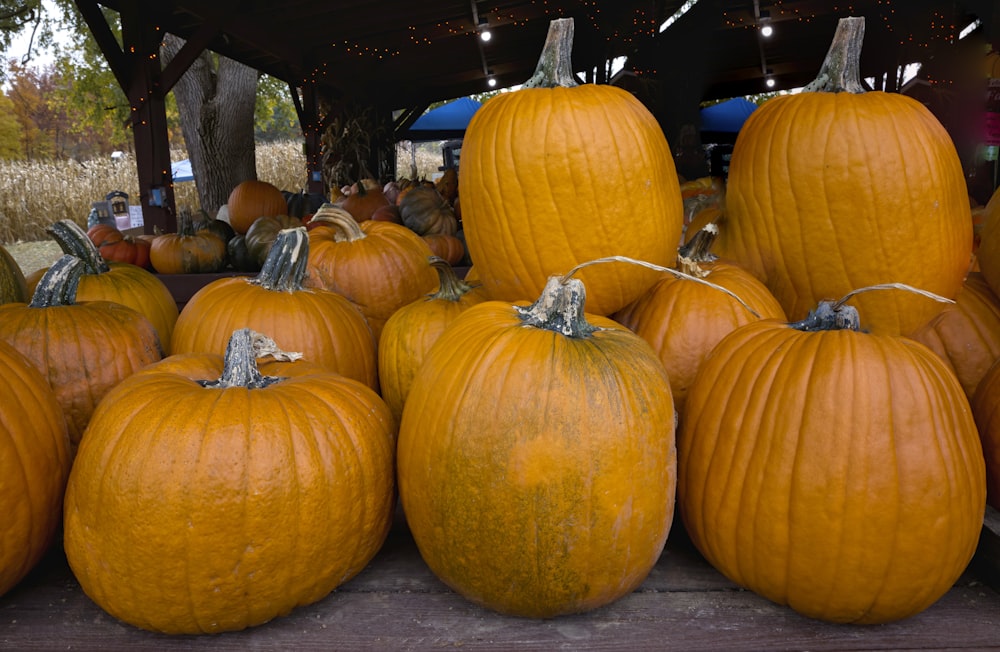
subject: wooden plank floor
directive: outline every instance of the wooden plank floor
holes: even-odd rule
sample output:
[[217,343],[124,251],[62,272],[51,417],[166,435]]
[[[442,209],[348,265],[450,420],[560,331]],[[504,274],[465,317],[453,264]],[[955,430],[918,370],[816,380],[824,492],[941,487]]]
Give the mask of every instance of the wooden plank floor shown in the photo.
[[798,650],[965,650],[1000,649],[1000,594],[979,576],[975,562],[950,591],[927,610],[905,621],[877,626],[841,626],[808,619],[733,585],[706,563],[677,528],[652,573],[636,592],[591,613],[546,620],[535,620],[502,616],[472,604],[439,583],[423,562],[400,516],[382,550],[362,573],[319,602],[293,611],[290,615],[241,632],[199,636],[168,636],[143,631],[110,617],[84,595],[57,547],[25,581],[0,598],[0,650],[160,650],[421,650],[447,648],[507,650]]

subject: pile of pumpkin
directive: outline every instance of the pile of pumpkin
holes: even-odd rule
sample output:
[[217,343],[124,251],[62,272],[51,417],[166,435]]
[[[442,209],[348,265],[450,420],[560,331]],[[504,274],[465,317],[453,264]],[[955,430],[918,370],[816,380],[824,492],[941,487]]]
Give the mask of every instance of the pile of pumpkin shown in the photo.
[[466,134],[459,185],[472,268],[464,281],[415,231],[391,220],[356,219],[346,202],[324,204],[305,225],[279,229],[257,275],[213,280],[172,316],[159,278],[136,265],[104,262],[82,229],[67,221],[52,225],[69,252],[43,275],[28,303],[10,301],[17,270],[5,263],[0,323],[2,487],[0,510],[11,515],[0,560],[0,594],[10,589],[39,561],[62,523],[66,556],[85,593],[110,614],[137,627],[172,633],[218,632],[254,626],[323,597],[362,570],[378,551],[390,527],[397,496],[422,557],[441,580],[467,599],[508,615],[550,617],[598,608],[635,590],[657,561],[679,510],[680,523],[708,562],[735,582],[814,619],[874,624],[907,618],[930,606],[954,584],[976,550],[987,502],[1000,504],[1000,192],[985,207],[974,271],[972,217],[962,169],[948,134],[923,106],[901,95],[859,91],[855,72],[837,62],[858,60],[860,19],[843,20],[820,78],[834,86],[771,99],[750,117],[736,143],[722,207],[680,247],[685,207],[668,145],[655,119],[633,96],[612,86],[574,85],[569,66],[572,20],[554,20],[537,73],[522,90],[493,98],[476,114]]
[[[187,208],[179,212],[177,233],[159,233],[133,236],[123,233],[113,225],[101,223],[90,226],[86,232],[106,261],[130,263],[161,274],[212,273],[230,269],[240,272],[256,272],[260,270],[279,230],[304,225],[311,229],[313,215],[325,199],[313,193],[283,191],[265,180],[247,180],[234,187],[226,203],[214,218],[202,211],[196,216]],[[370,220],[390,222],[404,226],[423,238],[433,253],[456,265],[469,263],[462,231],[456,169],[448,168],[437,181],[400,179],[381,185],[375,179],[367,178],[339,190],[331,203],[342,208],[359,222]],[[39,270],[28,280],[30,289],[45,270]]]

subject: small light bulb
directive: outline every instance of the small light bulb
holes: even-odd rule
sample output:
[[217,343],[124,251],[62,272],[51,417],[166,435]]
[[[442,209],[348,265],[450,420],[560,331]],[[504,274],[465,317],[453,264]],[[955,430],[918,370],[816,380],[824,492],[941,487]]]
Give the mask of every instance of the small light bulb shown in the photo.
[[495,87],[497,82],[495,78],[491,77],[488,80],[488,85],[491,87]]
[[490,31],[488,29],[484,29],[484,30],[480,32],[480,37],[483,42],[487,42],[491,40],[492,35]]
[[766,38],[772,36],[773,32],[773,27],[770,25],[765,25],[761,27],[761,34]]
[[767,78],[765,83],[768,88],[772,88],[774,87],[776,82],[773,78]]

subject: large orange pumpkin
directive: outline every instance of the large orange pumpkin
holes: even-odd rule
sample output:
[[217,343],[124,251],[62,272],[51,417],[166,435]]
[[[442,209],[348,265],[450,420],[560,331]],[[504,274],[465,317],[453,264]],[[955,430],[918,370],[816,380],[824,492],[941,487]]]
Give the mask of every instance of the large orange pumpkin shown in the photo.
[[398,455],[399,493],[406,517],[423,559],[440,579],[470,600],[503,613],[542,618],[594,609],[629,593],[642,582],[660,555],[671,525],[675,484],[674,413],[667,375],[648,343],[610,319],[584,313],[584,288],[578,279],[554,279],[531,307],[490,300],[471,307],[454,320],[429,350],[412,384],[400,425]]
[[370,388],[329,370],[294,364],[274,369],[275,376],[262,376],[253,357],[261,339],[247,328],[236,332],[225,357],[210,353],[216,372],[206,379],[200,361],[178,370],[168,357],[163,371],[154,366],[123,381],[100,403],[74,462],[65,497],[64,545],[69,564],[85,593],[112,616],[142,628],[169,633],[203,633],[236,630],[259,624],[320,599],[362,570],[379,549],[390,528],[394,507],[394,424],[387,407]]
[[[964,173],[953,141],[943,126],[923,104],[900,93],[864,92],[857,73],[865,19],[843,18],[817,80],[800,93],[772,98],[751,114],[738,135],[730,164],[726,200],[726,217],[716,249],[720,256],[735,259],[766,283],[792,320],[802,319],[819,301],[835,299],[856,289],[883,283],[903,283],[954,299],[969,267],[972,247],[971,215]],[[939,312],[943,305],[918,295],[902,293],[889,300],[871,293],[857,298],[864,328],[881,333],[908,335]]]
[[62,516],[62,498],[70,468],[70,446],[66,422],[57,398],[47,380],[27,358],[7,343],[0,342],[0,427],[0,510],[4,516],[2,542],[0,546],[0,597],[24,578],[41,559],[54,540]]
[[808,320],[792,325],[770,320],[753,321],[729,333],[705,360],[687,396],[686,413],[678,434],[679,479],[677,503],[692,541],[712,565],[733,581],[811,618],[844,623],[882,623],[907,618],[925,609],[947,592],[966,568],[978,544],[986,505],[983,452],[963,389],[942,360],[924,346],[904,337],[861,332],[855,309],[823,304]]
[[231,192],[227,201],[228,221],[237,234],[245,234],[256,219],[262,216],[270,217],[287,214],[287,203],[280,189],[268,182],[257,180],[246,180],[236,185]]
[[437,275],[427,262],[432,250],[422,238],[407,227],[390,222],[369,220],[359,223],[342,208],[324,204],[311,221],[318,225],[309,231],[309,263],[306,286],[323,288],[342,294],[360,307],[378,340],[386,320],[398,309],[433,291],[437,283]]
[[279,232],[260,272],[254,277],[230,277],[214,280],[197,291],[185,305],[177,321],[171,346],[173,353],[196,352],[223,354],[233,332],[241,328],[251,328],[259,332],[268,333],[283,350],[301,352],[305,360],[323,365],[377,390],[376,339],[360,309],[343,296],[328,290],[303,288],[302,284],[308,260],[309,243],[304,226]]
[[[671,150],[655,117],[630,93],[613,85],[575,84],[571,62],[573,18],[553,20],[536,75],[519,90],[490,98],[474,115],[464,137],[459,181],[464,231],[470,256],[476,263],[484,288],[491,297],[508,301],[535,299],[551,274],[566,274],[579,263],[618,254],[668,267],[673,261],[683,225],[683,207]],[[599,270],[583,269],[579,277],[587,287],[590,312],[607,316],[634,300],[659,278],[656,272],[641,267],[624,265]]]
[[29,304],[11,303],[0,305],[0,340],[8,343],[25,355],[46,377],[56,394],[65,416],[74,450],[79,441],[96,405],[107,392],[129,375],[162,358],[162,351],[157,333],[151,322],[136,310],[115,302],[96,300],[77,303],[77,289],[85,265],[79,258],[66,254],[50,267],[40,281]]

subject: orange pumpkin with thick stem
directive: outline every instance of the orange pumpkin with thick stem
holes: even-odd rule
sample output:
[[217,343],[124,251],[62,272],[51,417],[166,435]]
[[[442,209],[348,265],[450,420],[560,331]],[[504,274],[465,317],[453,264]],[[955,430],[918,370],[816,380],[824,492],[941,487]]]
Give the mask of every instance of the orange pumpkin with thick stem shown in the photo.
[[[78,301],[104,300],[116,302],[136,310],[148,318],[156,329],[164,352],[168,353],[173,330],[179,313],[176,301],[167,286],[150,271],[128,263],[106,261],[81,227],[71,220],[60,220],[50,225],[47,231],[57,243],[63,252],[79,258],[84,264],[84,273],[80,280],[76,296]],[[41,269],[32,282],[31,292],[46,269]]]
[[229,223],[237,234],[245,234],[256,219],[262,216],[284,215],[287,211],[287,204],[285,198],[280,189],[268,182],[259,180],[248,180],[240,183],[232,189],[227,201]]
[[207,377],[197,355],[189,367],[168,361],[128,377],[98,406],[73,466],[65,497],[64,545],[68,562],[83,591],[110,615],[143,629],[176,634],[196,634],[238,630],[261,624],[321,599],[364,568],[380,548],[390,528],[394,511],[394,423],[387,407],[372,389],[332,371],[298,363],[272,366],[274,376],[263,376],[254,359],[255,351],[275,349],[247,328],[234,333],[225,356],[203,354],[214,361],[214,373]]
[[0,343],[0,429],[0,512],[4,515],[3,544],[0,548],[0,596],[4,595],[31,571],[50,548],[62,519],[62,500],[70,468],[70,444],[66,422],[57,398],[47,380],[24,355],[5,342]]
[[66,418],[72,445],[78,445],[96,405],[107,392],[129,375],[162,358],[163,354],[158,336],[152,323],[137,311],[122,304],[100,300],[77,302],[77,290],[85,265],[79,258],[66,254],[50,267],[40,281],[29,304],[13,303],[0,305],[0,339],[24,354],[46,377],[55,392]]
[[642,339],[610,319],[585,313],[585,288],[578,279],[553,277],[534,305],[489,300],[469,308],[456,318],[429,350],[414,379],[403,410],[398,445],[399,494],[407,522],[425,562],[441,580],[468,599],[502,613],[541,618],[592,610],[633,591],[645,578],[660,555],[671,526],[675,483],[674,412],[667,376],[656,355]]
[[691,541],[714,567],[738,584],[806,616],[830,622],[865,624],[895,622],[921,612],[950,590],[975,553],[983,523],[986,493],[983,452],[963,389],[942,360],[924,346],[905,337],[863,332],[855,308],[825,302],[803,322],[794,324],[762,319],[739,327],[722,340],[704,362],[687,396],[686,413],[678,434],[678,506]]
[[[716,248],[720,256],[737,261],[766,283],[791,319],[801,319],[821,300],[842,296],[855,289],[882,283],[904,283],[950,299],[957,295],[970,264],[973,237],[966,179],[952,138],[927,107],[906,95],[877,91],[865,92],[858,75],[865,18],[842,18],[818,78],[800,93],[775,97],[753,112],[740,130],[732,153],[726,195],[726,213]],[[927,322],[944,307],[914,293],[888,299],[868,295],[857,297],[864,328],[880,333],[908,335]]]
[[[573,18],[552,21],[536,74],[518,91],[496,95],[475,113],[464,136],[459,187],[466,244],[488,294],[507,301],[530,300],[538,296],[551,274],[564,274],[581,262],[613,255],[627,256],[667,267],[673,262],[681,236],[683,207],[671,150],[656,119],[634,95],[613,85],[576,84],[571,63]],[[633,301],[657,281],[657,272],[637,266],[624,265],[580,272],[588,291],[589,310],[608,316]]]
[[398,309],[433,291],[437,284],[437,275],[427,263],[427,257],[433,253],[424,240],[408,228],[394,223],[369,220],[359,223],[344,209],[327,204],[318,210],[312,221],[318,225],[309,232],[309,265],[305,284],[338,292],[359,306],[366,317],[377,339],[387,319]]
[[378,390],[376,340],[361,310],[342,295],[322,289],[305,289],[302,284],[308,260],[309,243],[304,226],[279,231],[260,272],[254,277],[231,277],[214,280],[197,291],[186,304],[180,314],[173,334],[172,349],[173,353],[200,352],[223,354],[233,331],[246,327],[262,333],[272,333],[272,338],[282,349],[302,353],[305,360],[322,365]]

